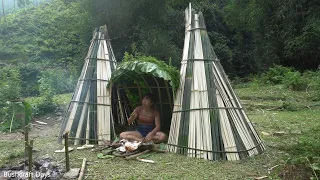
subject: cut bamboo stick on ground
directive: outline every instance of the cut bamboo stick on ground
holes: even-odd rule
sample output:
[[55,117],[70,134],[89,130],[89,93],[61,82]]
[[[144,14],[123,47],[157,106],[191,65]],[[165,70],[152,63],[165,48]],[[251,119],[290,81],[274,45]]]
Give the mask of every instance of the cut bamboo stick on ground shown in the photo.
[[86,178],[84,177],[85,173],[87,164],[87,162],[86,158],[83,158],[82,166],[81,167],[78,180],[83,180]]

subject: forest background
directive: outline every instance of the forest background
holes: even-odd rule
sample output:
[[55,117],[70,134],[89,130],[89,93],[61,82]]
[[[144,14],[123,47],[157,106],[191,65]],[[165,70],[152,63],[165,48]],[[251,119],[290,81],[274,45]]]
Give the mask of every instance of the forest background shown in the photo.
[[[117,61],[121,61],[125,52],[135,55],[152,56],[167,63],[171,62],[179,70],[184,39],[184,10],[190,1],[194,9],[203,12],[209,36],[214,49],[228,76],[234,83],[246,81],[256,81],[262,84],[271,84],[284,83],[289,88],[296,90],[303,90],[307,88],[320,89],[319,81],[320,49],[320,1],[316,0],[236,0],[161,0],[66,0],[1,0],[0,9],[0,116],[5,117],[12,112],[12,100],[40,96],[33,105],[33,115],[39,115],[52,110],[56,107],[52,97],[56,94],[69,93],[73,91],[82,68],[94,28],[106,24],[108,28]],[[320,100],[320,92],[313,97]],[[3,129],[9,129],[7,124]]]

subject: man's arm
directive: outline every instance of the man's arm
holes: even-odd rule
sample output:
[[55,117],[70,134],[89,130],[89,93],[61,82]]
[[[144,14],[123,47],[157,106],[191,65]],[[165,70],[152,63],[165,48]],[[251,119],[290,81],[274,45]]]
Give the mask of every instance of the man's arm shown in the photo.
[[133,123],[136,118],[138,117],[137,108],[131,113],[131,114],[127,121],[129,125]]

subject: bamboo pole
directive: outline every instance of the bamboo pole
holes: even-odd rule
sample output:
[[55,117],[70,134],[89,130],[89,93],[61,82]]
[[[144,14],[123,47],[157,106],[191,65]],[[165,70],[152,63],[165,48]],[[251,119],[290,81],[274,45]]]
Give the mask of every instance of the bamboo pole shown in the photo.
[[65,154],[66,166],[66,171],[67,173],[70,169],[69,155],[69,151],[68,138],[69,133],[67,131],[64,135],[64,140],[65,144],[64,142],[65,148],[64,146],[65,150]]
[[118,102],[117,100],[118,105],[117,108],[119,108],[118,119],[119,124],[123,125],[127,123],[126,122],[123,114],[122,103],[120,97],[120,93],[118,85],[116,88],[117,90],[117,94]]
[[[162,116],[163,114],[162,99],[161,94],[161,90],[159,88],[157,88],[158,92],[158,95],[160,107],[160,112]],[[158,87],[159,87],[159,83],[155,77],[153,76],[152,76],[157,85],[157,87]],[[163,122],[162,120],[161,122]]]
[[32,156],[33,144],[33,140],[30,140],[30,144],[28,144],[28,179],[31,180],[32,180],[32,173],[33,163]]
[[83,158],[82,166],[81,167],[79,176],[78,180],[84,180],[85,178],[84,177],[86,169],[86,167],[87,163],[86,158]]
[[90,112],[92,106],[89,106],[88,109],[87,121],[85,122],[87,122],[86,125],[86,136],[85,136],[87,140],[86,139],[86,144],[87,144],[91,143],[89,142],[90,136],[90,114],[91,110]]
[[[191,3],[189,3],[189,9],[185,9],[185,18],[186,16],[185,23],[185,36],[183,52],[181,65],[180,76],[180,85],[177,91],[177,95],[174,104],[174,111],[177,111],[182,110],[184,95],[185,90],[184,90],[186,78],[187,64],[188,55],[189,47],[191,23]],[[185,136],[181,130],[180,132],[180,130],[183,125],[181,122],[182,117],[183,117],[181,112],[177,112],[179,113],[173,113],[172,118],[170,132],[168,140],[169,145],[170,144],[178,144],[180,138],[181,140],[181,136]],[[168,146],[168,151],[174,152],[178,153],[178,148],[174,146]],[[181,153],[181,148],[180,151]]]
[[[105,76],[104,86],[105,94],[105,104],[109,104],[111,106],[105,106],[106,112],[105,110],[106,119],[106,123],[105,121],[106,126],[105,137],[106,140],[111,140],[112,126],[111,128],[112,120],[112,116],[111,96],[111,92],[106,88],[111,78],[112,68],[111,69],[112,63],[111,61],[106,61],[105,63],[106,67]],[[104,45],[103,43],[105,50],[104,48],[104,53],[105,59],[112,60],[110,57],[109,50],[106,41],[103,41]]]
[[[103,122],[102,133],[102,139],[105,140],[110,140],[109,135],[110,127],[108,126],[109,118],[108,114],[111,114],[107,111],[111,108],[109,107],[104,106],[102,107],[103,111],[103,118],[101,121]],[[105,61],[103,62],[102,63],[102,67],[101,72],[102,70],[102,79],[104,80],[108,80],[108,73],[110,70],[107,65],[110,63],[106,61]],[[106,88],[107,86],[106,81],[102,81],[101,85],[102,91],[102,100],[103,104],[106,104],[107,102],[107,93]],[[105,40],[101,41],[101,49],[102,47],[101,55],[103,58],[104,59],[109,60],[108,55],[107,48],[105,44]]]
[[[164,80],[165,87],[167,94],[169,102],[172,102],[169,104],[170,106],[171,113],[172,115],[173,108],[172,101],[173,101],[171,98],[171,94],[169,90],[169,87],[167,81]],[[175,98],[174,96],[173,99]],[[160,86],[159,88],[161,88]]]
[[[99,104],[103,104],[102,99],[101,78],[102,80],[101,71],[101,60],[99,60],[102,59],[101,55],[101,46],[100,41],[101,37],[101,33],[99,31],[98,39],[99,37],[98,44],[97,58],[100,58],[98,59],[97,60],[96,68],[97,90],[97,103]],[[102,107],[99,105],[97,105],[97,124],[98,132],[97,130],[98,139],[102,139],[102,124],[101,119],[103,118],[102,115]]]
[[29,126],[28,125],[30,124],[26,124],[26,117],[24,123],[24,128],[25,142],[25,155],[29,154],[28,153],[29,138],[29,129],[28,131]]
[[[87,119],[86,115],[88,115],[87,110],[88,112],[88,104],[86,103],[84,104],[84,108],[82,109],[84,109],[81,113],[81,115],[79,123],[76,134],[76,136],[74,137],[79,138],[80,138],[82,133],[84,123],[84,119]],[[90,87],[89,90],[86,96],[86,98],[85,102],[87,102],[89,102],[90,91]],[[78,139],[74,142],[74,145],[78,145],[80,144],[80,140]]]

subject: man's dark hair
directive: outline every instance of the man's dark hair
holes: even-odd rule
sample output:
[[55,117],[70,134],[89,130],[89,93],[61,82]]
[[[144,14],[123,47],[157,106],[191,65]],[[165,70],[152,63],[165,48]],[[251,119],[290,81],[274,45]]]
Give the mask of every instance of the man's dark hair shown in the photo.
[[155,103],[156,101],[155,97],[152,93],[148,93],[146,94],[145,94],[143,98],[146,97],[148,97],[151,101],[151,102]]

